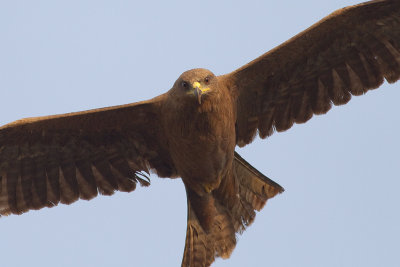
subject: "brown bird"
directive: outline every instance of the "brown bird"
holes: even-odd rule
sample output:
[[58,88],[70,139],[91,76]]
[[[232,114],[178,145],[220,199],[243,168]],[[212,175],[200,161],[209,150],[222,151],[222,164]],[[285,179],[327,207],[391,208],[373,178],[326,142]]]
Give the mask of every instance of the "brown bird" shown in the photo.
[[206,69],[194,69],[183,73],[168,92],[150,100],[126,105],[46,117],[23,119],[0,128],[0,215],[20,214],[30,210],[55,206],[59,203],[70,204],[79,199],[89,200],[99,194],[112,195],[116,190],[129,192],[134,190],[137,183],[146,186],[150,185],[147,175],[151,170],[160,177],[181,178],[185,185],[188,202],[188,216],[186,240],[182,266],[210,266],[216,257],[228,258],[236,245],[236,233],[242,233],[254,220],[256,211],[260,210],[268,199],[283,191],[282,187],[260,173],[235,152],[235,147],[249,144],[257,134],[263,139],[277,131],[285,131],[295,123],[305,123],[315,114],[324,114],[333,106],[347,103],[353,95],[360,95],[381,85],[385,79],[391,83],[400,79],[400,0],[382,0],[369,2],[339,10],[276,48],[229,74],[218,76]]

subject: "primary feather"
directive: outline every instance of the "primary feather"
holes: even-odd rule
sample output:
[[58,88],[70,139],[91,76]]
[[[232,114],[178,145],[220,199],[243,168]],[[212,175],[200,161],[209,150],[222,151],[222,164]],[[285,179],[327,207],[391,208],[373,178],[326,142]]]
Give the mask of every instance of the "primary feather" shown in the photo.
[[241,233],[254,221],[256,212],[262,209],[267,200],[282,192],[283,188],[256,170],[235,152],[236,145],[243,146],[250,143],[257,133],[264,138],[278,131],[288,130],[294,123],[304,123],[315,114],[324,114],[334,105],[346,104],[353,97],[379,87],[385,79],[392,84],[400,78],[400,0],[377,0],[338,10],[281,45],[228,75],[216,76],[206,69],[195,69],[183,73],[168,92],[148,101],[89,111],[22,120],[0,127],[0,215],[19,214],[32,210],[55,206],[61,203],[70,204],[80,199],[90,200],[99,194],[112,195],[116,190],[130,192],[136,188],[137,183],[149,186],[147,175],[151,170],[161,177],[181,178],[186,187],[188,208],[187,234],[182,266],[210,266],[216,257],[228,258],[236,245],[236,234]]

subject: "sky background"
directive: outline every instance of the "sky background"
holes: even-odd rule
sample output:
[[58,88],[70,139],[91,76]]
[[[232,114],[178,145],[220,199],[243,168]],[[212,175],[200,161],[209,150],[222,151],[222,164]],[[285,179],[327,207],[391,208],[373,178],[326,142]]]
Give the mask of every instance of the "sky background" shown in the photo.
[[[358,3],[350,0],[324,1],[311,0],[249,1],[75,1],[0,1],[0,125],[5,124],[20,118],[70,112],[133,102],[150,98],[169,90],[178,76],[185,70],[198,67],[210,68],[218,76],[232,71],[286,40],[338,8]],[[365,266],[400,266],[400,194],[400,140],[399,114],[400,82],[352,99],[348,105],[333,108],[327,115],[315,117],[305,124],[295,126],[287,132],[276,134],[266,140],[257,140],[238,152],[259,170],[283,186],[287,191],[268,202],[253,224],[240,238],[230,260],[217,260],[213,266]],[[160,179],[153,175],[150,188],[139,188],[130,194],[118,193],[111,197],[99,197],[91,201],[79,201],[70,206],[63,206],[0,219],[0,252],[1,266],[59,266],[180,266],[186,231],[186,196],[181,180]]]

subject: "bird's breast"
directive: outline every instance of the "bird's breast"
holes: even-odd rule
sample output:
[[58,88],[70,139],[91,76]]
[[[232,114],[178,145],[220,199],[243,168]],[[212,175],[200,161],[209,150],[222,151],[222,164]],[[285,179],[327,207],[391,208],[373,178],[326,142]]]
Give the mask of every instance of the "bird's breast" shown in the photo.
[[235,144],[235,129],[234,125],[235,121],[233,114],[233,106],[228,102],[214,106],[200,105],[190,112],[179,112],[175,113],[175,117],[170,117],[165,126],[168,133],[168,144],[174,164],[179,174],[186,183],[198,185],[209,185],[213,187],[217,186],[228,168],[232,163]]

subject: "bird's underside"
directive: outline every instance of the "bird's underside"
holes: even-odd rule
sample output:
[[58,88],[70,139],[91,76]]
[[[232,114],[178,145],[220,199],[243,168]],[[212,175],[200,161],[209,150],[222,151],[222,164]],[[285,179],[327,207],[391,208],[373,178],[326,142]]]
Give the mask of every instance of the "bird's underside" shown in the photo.
[[377,0],[338,10],[303,32],[244,66],[226,75],[216,76],[206,69],[195,69],[183,73],[168,92],[147,101],[88,111],[20,120],[0,128],[0,215],[19,214],[32,210],[72,203],[80,199],[88,200],[100,194],[111,195],[116,191],[132,192],[138,183],[149,186],[147,175],[151,170],[160,177],[181,177],[186,189],[188,202],[188,216],[186,240],[182,266],[210,266],[216,257],[228,258],[236,245],[236,233],[241,233],[249,226],[268,199],[283,191],[282,187],[260,173],[235,152],[235,147],[250,144],[257,132],[262,139],[278,131],[285,131],[295,123],[305,123],[315,114],[324,114],[334,105],[345,105],[354,96],[363,94],[378,87],[386,80],[392,84],[400,78],[400,0]]

